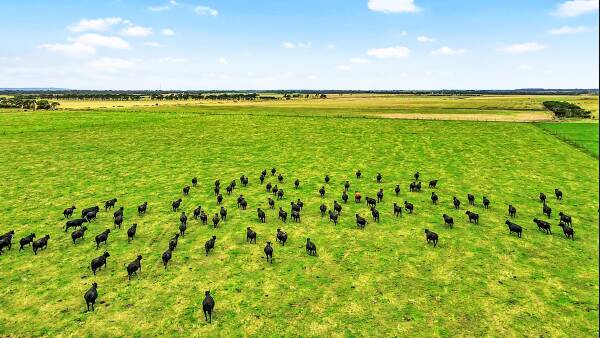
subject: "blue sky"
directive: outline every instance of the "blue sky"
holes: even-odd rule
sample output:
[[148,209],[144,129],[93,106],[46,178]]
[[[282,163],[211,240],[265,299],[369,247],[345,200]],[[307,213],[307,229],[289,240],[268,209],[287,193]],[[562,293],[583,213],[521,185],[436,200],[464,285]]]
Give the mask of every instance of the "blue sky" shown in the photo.
[[515,1],[349,0],[258,1],[242,0],[112,0],[94,1],[38,0],[16,1],[4,1],[0,16],[0,29],[5,32],[0,50],[0,87],[61,87],[83,89],[503,89],[533,87],[556,88],[599,88],[598,0]]

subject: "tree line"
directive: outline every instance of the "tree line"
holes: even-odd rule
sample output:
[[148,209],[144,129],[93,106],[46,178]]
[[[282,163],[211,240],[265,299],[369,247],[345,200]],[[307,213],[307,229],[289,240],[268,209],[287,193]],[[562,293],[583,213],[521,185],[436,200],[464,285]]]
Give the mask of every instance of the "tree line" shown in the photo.
[[23,98],[25,97],[18,96],[14,97],[0,97],[0,108],[15,108],[20,109],[43,110],[53,110],[57,109],[60,104],[57,102],[52,102],[45,99]]
[[566,118],[591,118],[591,112],[582,108],[575,104],[563,101],[544,101],[543,104],[545,108],[553,112],[557,118],[561,119]]

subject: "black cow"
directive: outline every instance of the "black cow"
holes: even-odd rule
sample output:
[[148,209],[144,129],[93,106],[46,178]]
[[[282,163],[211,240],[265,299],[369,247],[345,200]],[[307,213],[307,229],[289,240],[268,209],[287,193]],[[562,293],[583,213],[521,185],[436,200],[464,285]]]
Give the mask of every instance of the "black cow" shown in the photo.
[[326,205],[322,203],[319,208],[320,210],[321,216],[324,217],[327,210],[327,209]]
[[146,213],[147,209],[148,202],[144,202],[143,204],[139,205],[137,209],[138,209],[138,215],[140,216]]
[[278,180],[281,184],[284,180],[284,178],[282,174],[279,174],[278,176]]
[[217,237],[213,235],[208,241],[206,241],[204,246],[205,248],[206,255],[207,257],[210,251],[210,250],[214,249],[216,238],[217,240]]
[[68,219],[69,218],[71,217],[74,212],[74,211],[76,208],[76,206],[74,205],[68,208],[64,209],[63,214],[64,217]]
[[505,224],[507,225],[509,230],[509,234],[515,233],[520,239],[522,235],[522,227],[508,220],[506,220]]
[[438,235],[434,232],[431,231],[427,229],[425,229],[426,239],[426,241],[429,245],[429,243],[433,243],[434,249],[437,245],[438,241]]
[[292,211],[291,214],[292,220],[299,223],[301,221],[301,217],[299,212],[297,211]]
[[536,224],[537,225],[539,230],[546,232],[546,234],[552,234],[551,231],[551,224],[548,222],[534,218],[533,220]]
[[223,198],[222,194],[218,194],[217,197],[217,203],[218,205],[222,204],[224,198]]
[[574,232],[573,228],[568,226],[568,225],[561,221],[559,224],[559,225],[563,230],[563,232],[568,239],[570,237],[573,241],[574,239]]
[[568,215],[562,212],[559,212],[560,220],[562,222],[563,222],[568,225],[572,227],[572,220],[571,216]]
[[286,223],[287,217],[287,212],[285,212],[280,206],[279,211],[279,213],[278,218],[282,220],[285,224]]
[[76,240],[80,238],[83,239],[84,237],[85,232],[87,229],[88,228],[84,226],[79,229],[80,230],[75,230],[71,235],[73,243],[74,244],[76,244]]
[[325,175],[324,180],[326,184],[328,184],[330,180],[330,179],[329,175]]
[[277,195],[277,199],[279,200],[283,199],[284,194],[284,190],[283,189],[279,189]]
[[366,202],[368,207],[375,207],[377,203],[377,200],[369,197],[367,197],[369,196],[365,197]]
[[355,214],[356,219],[357,227],[361,229],[364,229],[367,224],[367,220],[359,215],[360,214]]
[[262,175],[259,177],[260,183],[261,184],[265,183],[264,182],[265,176],[267,175]]
[[347,193],[345,192],[347,191],[343,191],[341,198],[342,198],[343,203],[347,203],[349,197]]
[[276,172],[276,168],[272,168],[271,171],[271,175],[274,176]]
[[96,300],[98,296],[97,287],[98,286],[96,282],[95,282],[91,284],[93,285],[92,286],[84,295],[84,299],[86,303],[87,309],[88,312],[90,309],[90,304],[93,312],[94,310],[94,305]]
[[98,249],[100,244],[100,243],[104,242],[106,246],[107,242],[108,236],[110,232],[110,229],[106,229],[105,231],[95,237],[95,241],[97,245],[96,249]]
[[96,219],[97,217],[97,212],[95,211],[91,211],[86,214],[85,218],[87,222],[91,222],[91,221]]
[[207,225],[208,220],[208,216],[203,210],[200,212],[200,216],[199,216],[201,221],[203,225]]
[[121,215],[119,216],[117,216],[114,220],[114,224],[115,228],[118,227],[120,229],[123,222],[123,216]]
[[31,233],[31,234],[21,239],[20,240],[20,247],[19,251],[23,250],[24,246],[31,244],[36,236],[35,233]]
[[269,192],[271,192],[272,186],[273,185],[269,182],[268,182],[265,187],[266,187],[266,191]]
[[485,195],[482,200],[483,205],[485,209],[488,209],[490,204],[490,201]]
[[88,212],[93,211],[99,212],[100,208],[97,206],[92,207],[86,208],[81,211],[81,216],[84,217]]
[[193,210],[193,217],[194,219],[198,219],[200,216],[202,209],[203,208],[199,205],[198,207]]
[[264,250],[266,257],[268,263],[270,259],[270,263],[272,264],[273,254],[273,249],[271,245],[271,242],[267,241]]
[[120,216],[122,217],[123,215],[124,207],[121,207],[113,213],[113,218],[116,218]]
[[383,189],[380,189],[377,193],[377,200],[380,204],[383,200],[384,194],[383,192]]
[[187,224],[188,217],[187,216],[185,212],[186,211],[182,212],[181,216],[180,217],[180,223],[183,224]]
[[471,194],[467,194],[468,201],[469,205],[473,205],[474,207],[475,203],[475,196]]
[[248,205],[248,204],[245,198],[244,198],[240,201],[239,206],[240,206],[242,210],[246,210]]
[[396,197],[397,195],[398,197],[401,191],[399,184],[398,183],[394,189]]
[[257,235],[258,234],[249,227],[247,227],[246,237],[246,241],[252,243],[252,242],[256,243]]
[[307,238],[306,245],[306,252],[310,255],[316,256],[317,255],[317,251],[316,246],[310,239],[311,238]]
[[294,182],[294,185],[295,189],[299,189],[298,188],[300,184],[299,178],[298,180],[297,178]]
[[203,311],[206,320],[210,323],[212,322],[212,312],[214,308],[215,304],[214,298],[210,295],[210,291],[206,291],[205,294],[205,298],[202,303]]
[[394,202],[393,207],[394,216],[399,217],[397,216],[402,216],[402,207],[396,203],[395,204]]
[[276,237],[276,241],[282,244],[283,245],[285,245],[285,241],[286,242],[288,237],[287,233],[278,228],[277,231]]
[[173,251],[175,250],[178,244],[178,239],[180,236],[180,234],[178,233],[176,233],[173,238],[170,239],[168,245],[169,248]]
[[510,205],[509,204],[508,209],[509,216],[513,218],[516,217],[517,210],[514,206]]
[[128,240],[128,244],[131,240],[133,240],[136,234],[137,230],[137,225],[135,222],[127,231]]
[[420,174],[418,170],[416,173],[415,171],[414,177],[415,181],[418,181],[420,176]]
[[405,209],[408,210],[409,213],[412,214],[414,209],[414,205],[413,204],[406,201],[404,201]]
[[436,188],[438,181],[439,180],[433,180],[429,181],[429,188]]
[[464,213],[469,216],[468,217],[470,223],[473,222],[474,224],[478,224],[479,218],[479,214],[471,212],[471,211],[468,210]]
[[111,256],[108,252],[104,252],[100,257],[94,258],[91,262],[90,267],[93,272],[94,275],[96,275],[96,271],[101,269],[104,265],[105,268],[107,263],[107,258]]
[[360,179],[362,175],[361,171],[359,170],[357,170],[355,174],[357,179]]
[[222,220],[225,221],[227,220],[227,209],[223,207],[221,207],[219,213],[221,217]]
[[334,204],[333,208],[336,213],[341,214],[342,210],[342,206],[336,201],[334,199]]
[[177,212],[181,204],[182,200],[181,198],[178,199],[172,202],[172,211]]
[[191,181],[192,185],[192,186],[196,187],[198,183],[198,181],[197,177],[193,177]]
[[539,197],[540,201],[544,204],[545,204],[547,196],[546,198],[546,195],[542,192],[540,192]]
[[323,198],[324,198],[326,191],[323,185],[319,190],[320,197]]
[[257,208],[257,214],[258,218],[261,223],[265,223],[266,221],[266,215],[264,211],[259,208]]
[[271,198],[269,196],[268,200],[268,204],[270,209],[274,209],[275,207],[275,201]]
[[378,173],[376,177],[377,183],[381,183],[382,177],[381,173]]
[[460,208],[460,204],[461,204],[460,200],[454,196],[453,199],[453,204],[455,209],[459,209]]
[[37,251],[41,249],[45,249],[47,248],[47,244],[50,237],[47,233],[45,236],[33,242],[32,247],[34,254],[37,255]]
[[563,194],[561,190],[557,188],[556,190],[555,188],[555,195],[558,200],[562,200],[563,198]]
[[437,205],[437,202],[439,199],[438,195],[434,192],[432,192],[431,197],[432,204]]
[[380,216],[379,212],[375,207],[371,207],[371,211],[373,219],[375,222],[379,222],[380,220]]
[[179,229],[179,233],[181,237],[185,237],[185,233],[187,229],[187,224],[180,224]]
[[105,211],[107,211],[113,208],[114,208],[115,205],[117,201],[117,198],[114,198],[107,201],[106,200],[104,205]]
[[174,252],[169,247],[162,255],[161,257],[165,270],[167,270],[167,266],[172,257],[172,252]]
[[454,223],[453,218],[446,214],[443,214],[443,216],[444,224],[449,226],[452,227],[453,227]]
[[349,181],[345,181],[344,186],[344,191],[347,192],[349,190],[350,186],[351,186]]
[[329,221],[335,222],[334,223],[334,225],[337,225],[339,214],[334,211],[329,211]]
[[65,224],[65,231],[66,233],[68,229],[72,227],[75,228],[77,227],[81,227],[83,223],[88,222],[86,218],[82,218],[78,219],[68,220]]
[[183,190],[182,188],[183,195],[187,196],[188,194],[189,196],[190,186],[184,186]]
[[140,255],[138,255],[136,259],[130,263],[128,264],[126,269],[128,274],[128,279],[130,280],[133,273],[135,273],[137,276],[137,271],[141,272],[141,264],[142,256]]
[[552,209],[553,208],[551,208],[544,203],[543,208],[543,214],[547,215],[548,219],[549,218],[551,217]]

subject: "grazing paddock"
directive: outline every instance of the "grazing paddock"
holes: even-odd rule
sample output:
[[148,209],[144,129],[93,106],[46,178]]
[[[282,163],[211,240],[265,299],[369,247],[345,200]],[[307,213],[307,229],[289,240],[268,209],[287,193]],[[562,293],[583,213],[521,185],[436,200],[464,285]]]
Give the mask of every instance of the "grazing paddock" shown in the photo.
[[[48,247],[34,255],[30,247],[6,249],[0,259],[0,336],[248,336],[360,336],[598,336],[598,160],[528,123],[436,121],[318,117],[258,116],[194,114],[177,109],[169,113],[141,109],[137,111],[71,111],[2,113],[0,128],[0,234],[15,229],[14,243],[33,232],[40,238],[49,233]],[[85,208],[97,205],[116,197],[115,211],[124,206],[122,229],[113,228],[113,211],[100,210],[76,246],[64,228],[63,210],[75,204],[74,219]],[[340,201],[346,180],[351,183],[348,194],[374,197],[382,187],[387,194],[377,206],[381,222],[373,222],[365,201],[344,203],[337,225],[321,215],[320,204],[333,211],[334,200]],[[181,211],[189,215],[185,237],[180,237],[165,270],[161,257],[179,228]],[[228,218],[213,229],[211,219],[219,210],[213,188],[216,179],[221,179],[221,191]],[[301,223],[277,220],[279,206],[291,215],[290,202],[303,201]],[[523,227],[522,238],[510,234],[506,225],[508,203],[519,209],[513,222]],[[264,180],[286,191],[280,201],[259,183],[260,172],[275,167],[278,174],[267,173]],[[572,216],[575,240],[567,239],[558,225],[560,211]],[[83,296],[96,281],[98,294],[93,311],[88,312]],[[202,312],[206,290],[215,301],[210,325]],[[92,275],[90,261],[108,251],[107,266]],[[393,204],[404,207],[404,200],[414,204],[414,211],[395,218]],[[142,255],[141,269],[128,280],[126,266]],[[547,194],[547,204],[554,210],[550,219],[542,214],[539,192]],[[238,183],[231,196],[224,193],[227,184],[248,175],[248,186]],[[421,172],[422,192],[408,192],[416,171]],[[552,236],[538,230],[534,217],[551,222]],[[191,216],[199,204],[209,217],[208,226]],[[96,249],[95,236],[111,228],[107,244]],[[427,245],[424,228],[438,234],[437,246]],[[268,240],[273,248],[273,264],[265,260],[264,248]],[[479,224],[468,223],[466,208],[479,214]],[[306,254],[307,237],[317,246],[317,256]],[[203,244],[214,235],[218,238],[207,256]],[[245,211],[237,207],[237,198],[242,193],[249,206]],[[256,244],[245,241],[248,226],[256,233]],[[182,190],[195,176],[199,181],[184,197]],[[368,220],[364,230],[356,226],[356,213]],[[284,246],[276,240],[277,228],[288,235]],[[137,222],[135,238],[128,243],[127,229]],[[464,202],[458,211],[452,206],[452,195]],[[258,221],[257,207],[266,213],[266,223]],[[454,219],[453,228],[444,224],[443,213]],[[467,192],[475,195],[475,206],[467,205]],[[146,213],[138,216],[138,206],[148,201]],[[172,201],[183,199],[177,212],[172,211]],[[564,193],[562,201],[554,198],[555,187]],[[489,209],[482,208],[483,195],[491,201]],[[327,192],[322,199],[317,191],[324,185]],[[436,188],[428,188],[429,180],[438,180]],[[432,190],[439,198],[436,205],[431,202]],[[382,173],[382,182],[377,184],[376,173]],[[397,184],[402,188],[398,196],[393,191]],[[280,183],[276,178],[280,172],[286,179]],[[271,210],[267,198],[276,201]]]

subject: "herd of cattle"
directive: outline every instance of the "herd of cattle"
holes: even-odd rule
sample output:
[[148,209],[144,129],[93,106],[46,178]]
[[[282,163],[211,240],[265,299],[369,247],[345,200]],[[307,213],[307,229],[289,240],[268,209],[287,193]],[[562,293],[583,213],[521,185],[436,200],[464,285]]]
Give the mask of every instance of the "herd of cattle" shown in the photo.
[[[94,222],[101,207],[95,206],[83,209],[80,218],[72,219],[76,209],[74,205],[63,210],[63,216],[67,220],[64,226],[65,233],[71,228],[75,229],[71,234],[71,239],[74,245],[83,239],[88,228],[84,224]],[[179,232],[169,240],[167,249],[162,255],[162,262],[166,271],[180,237],[184,237],[189,219],[184,210],[180,216]],[[227,219],[227,209],[222,205],[224,198],[221,192],[221,182],[217,179],[214,183],[214,194],[220,209],[211,217],[212,226],[216,228]],[[30,244],[36,256],[39,250],[46,249],[50,238],[48,234],[36,240],[35,232],[21,238],[19,252]],[[380,222],[380,213],[376,206],[383,201],[385,191],[381,189],[375,193],[376,198],[365,196],[364,199],[370,210],[373,222]],[[335,200],[331,211],[323,202],[318,208],[322,217],[328,215],[329,221],[336,225],[342,212],[343,206]],[[262,170],[259,180],[266,192],[272,194],[277,201],[283,199],[285,191],[276,184],[264,183],[267,176],[267,170]],[[574,231],[571,217],[559,211],[560,220],[558,225],[566,237],[574,240]],[[97,289],[98,285],[94,282],[84,296],[88,311],[93,310],[98,294]],[[300,199],[291,202],[290,215],[292,221],[300,223],[304,204]],[[91,261],[90,268],[94,275],[106,266],[109,253],[105,252]],[[206,320],[210,322],[215,302],[209,291],[205,291],[203,310]],[[403,211],[412,214],[416,206],[404,200],[403,206],[393,202],[393,214],[397,217],[402,216]],[[11,249],[15,232],[12,230],[0,236],[0,256],[5,248]],[[138,256],[125,267],[129,279],[141,269],[142,255]],[[204,225],[208,225],[209,215],[199,206],[192,211],[192,217]],[[123,206],[113,212],[114,229],[120,229],[124,221]],[[95,236],[96,249],[107,242],[112,229],[106,229]],[[426,242],[436,248],[440,235],[428,229],[424,229]],[[534,217],[533,221],[539,230],[551,235],[551,223]],[[510,233],[520,237],[524,228],[508,219],[505,223]],[[413,181],[409,186],[409,192],[421,192],[420,172],[415,172]],[[539,196],[544,216],[551,218],[552,210],[546,203],[547,197],[543,192]],[[307,237],[305,249],[308,255],[317,256],[317,245]],[[274,249],[271,242],[267,240],[264,251],[267,262],[272,263]],[[289,235],[278,227],[275,236],[276,242],[285,245]],[[214,248],[217,237],[213,235],[204,244],[206,257]],[[246,227],[246,242],[256,243],[257,233],[250,227]],[[368,223],[368,219],[357,213],[355,216],[357,228],[364,229]],[[480,215],[467,209],[466,213],[469,223],[479,224]],[[341,197],[342,203],[346,204],[349,198],[348,194],[351,184],[346,180]],[[324,179],[325,184],[317,191],[322,199],[327,195],[326,186],[331,180],[327,174]],[[128,242],[135,238],[138,225],[134,223],[127,231]],[[278,219],[283,223],[287,223],[289,213],[279,206]],[[114,198],[104,202],[104,210],[108,211],[116,207],[118,200]],[[261,208],[257,208],[257,220],[262,223],[267,223],[267,214]],[[238,195],[237,206],[242,210],[246,210],[248,203],[243,195]],[[148,212],[148,203],[144,202],[137,207],[139,217]],[[442,215],[444,226],[453,227],[454,219],[446,214]],[[171,211],[178,212],[182,202],[181,198],[171,202]],[[227,195],[231,195],[238,184],[233,180],[225,189]],[[517,216],[517,208],[508,204],[508,215],[511,219]],[[363,199],[361,192],[354,191],[354,203],[362,203]],[[431,191],[431,204],[437,205],[439,198],[435,191]],[[461,201],[455,195],[452,201],[454,209],[460,209]],[[268,196],[267,203],[269,209],[275,209],[276,201]],[[249,178],[242,174],[239,180],[244,188],[249,182]],[[475,206],[475,195],[467,194],[468,205]],[[491,201],[483,195],[482,204],[485,209],[489,208]],[[563,200],[563,192],[556,188],[554,193],[557,200]],[[438,180],[430,180],[428,187],[435,190]],[[184,196],[189,195],[191,187],[187,184],[182,191]],[[284,183],[284,177],[280,172],[276,177],[279,184]],[[400,196],[400,185],[396,185],[394,191],[396,196]],[[379,172],[376,177],[377,184],[382,182],[382,176]],[[199,185],[196,177],[191,180],[192,187]],[[363,177],[359,169],[355,174],[357,180]],[[297,178],[294,182],[294,188],[298,189],[300,182]],[[270,172],[272,177],[276,175],[277,170],[273,167]]]

